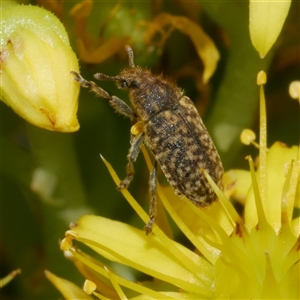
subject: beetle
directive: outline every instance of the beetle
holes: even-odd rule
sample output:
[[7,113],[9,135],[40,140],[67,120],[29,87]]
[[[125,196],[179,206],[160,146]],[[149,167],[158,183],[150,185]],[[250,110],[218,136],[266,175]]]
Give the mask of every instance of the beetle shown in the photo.
[[72,70],[73,79],[84,88],[88,88],[101,97],[107,99],[115,111],[131,119],[132,123],[143,122],[143,131],[137,135],[131,134],[130,142],[131,146],[127,158],[126,177],[119,185],[118,189],[127,189],[134,176],[134,165],[143,142],[148,146],[156,159],[153,168],[150,173],[149,186],[151,196],[149,214],[149,221],[145,228],[146,234],[151,233],[156,214],[156,179],[158,162],[165,176],[177,195],[181,197],[185,196],[197,207],[209,206],[217,197],[201,170],[205,169],[217,185],[222,189],[221,179],[223,174],[223,166],[216,148],[194,104],[174,82],[159,75],[154,75],[148,70],[135,66],[133,51],[127,44],[126,49],[129,59],[129,67],[123,70],[116,76],[110,76],[98,73],[93,76],[100,81],[106,80],[114,81],[120,89],[128,90],[132,109],[122,100],[115,96],[110,95],[92,81],[87,81],[79,74]]

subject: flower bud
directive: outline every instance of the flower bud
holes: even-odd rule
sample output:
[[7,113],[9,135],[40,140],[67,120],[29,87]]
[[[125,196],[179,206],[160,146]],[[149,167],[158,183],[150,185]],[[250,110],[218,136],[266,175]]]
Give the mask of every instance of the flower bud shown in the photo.
[[266,0],[268,1],[254,0],[250,0],[250,18],[249,23],[251,40],[253,45],[258,52],[261,58],[264,58],[267,53],[275,42],[281,31],[283,25],[288,13],[291,4],[291,0],[280,1]]
[[79,127],[76,115],[78,103],[79,86],[71,79],[70,70],[78,71],[78,61],[70,46],[66,31],[60,21],[50,12],[39,7],[14,4],[0,8],[0,86],[1,100],[11,107],[18,114],[32,124],[49,130],[67,132],[77,131]]

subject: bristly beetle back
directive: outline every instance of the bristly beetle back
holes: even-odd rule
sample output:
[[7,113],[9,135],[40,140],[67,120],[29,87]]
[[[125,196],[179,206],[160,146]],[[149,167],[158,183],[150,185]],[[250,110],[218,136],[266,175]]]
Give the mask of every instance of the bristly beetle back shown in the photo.
[[125,46],[129,57],[129,68],[122,70],[118,76],[109,76],[99,73],[94,75],[95,79],[115,81],[119,88],[128,90],[130,99],[133,109],[116,96],[111,96],[92,81],[87,81],[77,73],[73,71],[74,78],[82,87],[90,89],[103,98],[108,99],[110,104],[117,112],[130,118],[133,123],[143,122],[143,132],[138,135],[131,134],[130,142],[131,146],[127,157],[128,161],[125,179],[120,184],[118,189],[128,188],[134,176],[134,165],[140,150],[140,146],[144,141],[155,157],[154,167],[151,172],[149,181],[151,197],[149,217],[149,223],[144,227],[147,234],[151,233],[156,213],[156,184],[157,162],[158,162],[168,181],[177,195],[181,197],[185,196],[195,205],[199,207],[207,206],[216,200],[216,195],[200,169],[205,169],[219,187],[222,188],[221,180],[223,173],[223,168],[221,160],[210,136],[206,129],[198,112],[193,103],[176,84],[161,76],[154,75],[149,71],[135,66],[133,52],[130,46]]

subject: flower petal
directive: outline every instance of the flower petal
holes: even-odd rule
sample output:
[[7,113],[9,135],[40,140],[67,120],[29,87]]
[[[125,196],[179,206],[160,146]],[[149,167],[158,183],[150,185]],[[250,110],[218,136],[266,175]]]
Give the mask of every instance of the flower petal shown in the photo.
[[[298,147],[294,146],[295,147],[287,148],[283,143],[276,142],[269,150],[267,156],[267,191],[268,195],[265,203],[263,203],[264,210],[267,219],[270,225],[274,228],[277,233],[281,226],[281,199],[283,188],[285,181],[285,170],[286,164],[289,164],[292,160],[297,158],[298,151]],[[258,221],[256,209],[253,192],[250,190],[246,201],[245,210],[245,222],[248,227],[251,228],[255,227]],[[259,170],[257,173],[259,179]]]
[[260,57],[263,58],[267,53],[275,42],[279,35],[289,10],[291,2],[290,0],[280,1],[267,0],[263,1],[259,0],[250,0],[250,34],[251,40],[253,45],[259,53]]
[[65,279],[58,277],[52,273],[46,270],[45,271],[45,275],[52,283],[62,294],[66,299],[90,299],[92,300],[93,298],[89,296],[80,288],[71,282]]
[[0,286],[1,288],[5,286],[11,281],[15,278],[15,276],[21,273],[21,269],[17,269],[10,272],[10,273],[3,278],[0,278]]
[[230,196],[231,196],[236,200],[242,204],[244,204],[250,187],[251,185],[251,178],[250,173],[249,171],[233,169],[228,171],[223,175],[223,183],[225,187],[232,185],[233,185],[232,190]]
[[[90,215],[81,218],[72,229],[78,236],[77,240],[81,241],[103,256],[110,260],[130,266],[145,273],[178,286],[184,290],[196,293],[203,290],[207,290],[207,286],[194,274],[187,270],[182,262],[180,257],[172,256],[168,250],[167,245],[162,244],[158,238],[154,235],[146,236],[144,232],[128,225],[100,217]],[[204,277],[208,275],[207,281],[212,276],[211,271],[211,265],[205,260],[181,245],[169,240],[173,244],[182,252],[182,256],[187,255],[199,267],[199,271],[202,272]]]

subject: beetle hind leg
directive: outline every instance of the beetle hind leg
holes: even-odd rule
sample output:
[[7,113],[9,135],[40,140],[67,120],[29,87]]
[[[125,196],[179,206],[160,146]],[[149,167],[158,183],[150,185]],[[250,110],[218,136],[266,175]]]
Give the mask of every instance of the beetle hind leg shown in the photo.
[[157,211],[157,206],[156,191],[157,185],[156,187],[157,168],[157,162],[155,161],[153,168],[150,174],[149,183],[149,189],[151,197],[150,203],[149,214],[149,220],[144,229],[147,235],[151,233],[152,231],[152,227],[155,220],[156,215]]

